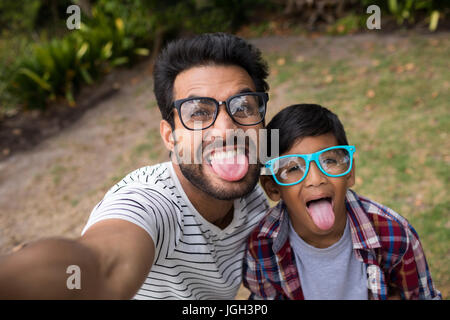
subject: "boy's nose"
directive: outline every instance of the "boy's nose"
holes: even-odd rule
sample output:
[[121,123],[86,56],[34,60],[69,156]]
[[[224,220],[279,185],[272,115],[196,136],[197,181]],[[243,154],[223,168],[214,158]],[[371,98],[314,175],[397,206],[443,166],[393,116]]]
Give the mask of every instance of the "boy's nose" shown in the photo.
[[317,165],[313,160],[310,164],[309,171],[306,177],[305,178],[305,186],[311,186],[316,187],[326,183],[327,179],[325,175],[321,172]]

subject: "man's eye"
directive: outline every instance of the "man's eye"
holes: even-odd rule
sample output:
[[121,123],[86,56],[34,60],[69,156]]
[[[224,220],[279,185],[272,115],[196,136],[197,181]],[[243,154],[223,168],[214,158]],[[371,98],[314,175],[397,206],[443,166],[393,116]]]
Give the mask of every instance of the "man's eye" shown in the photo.
[[194,110],[191,114],[192,117],[198,117],[209,116],[210,114],[211,113],[207,110]]
[[235,111],[234,111],[233,115],[237,117],[251,117],[259,115],[259,112],[256,107],[244,105],[242,106],[241,106]]

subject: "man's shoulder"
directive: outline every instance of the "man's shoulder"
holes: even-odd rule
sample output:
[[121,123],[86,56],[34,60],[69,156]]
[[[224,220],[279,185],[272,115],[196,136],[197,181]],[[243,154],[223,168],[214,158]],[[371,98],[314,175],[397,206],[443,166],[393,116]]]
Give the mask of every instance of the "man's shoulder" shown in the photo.
[[252,211],[252,208],[259,207],[263,206],[264,210],[268,209],[269,205],[267,199],[263,190],[259,184],[257,184],[253,190],[239,199],[237,200],[242,203],[243,201],[245,204],[244,208],[248,213],[248,211]]
[[162,189],[171,188],[173,184],[170,169],[170,162],[164,162],[149,166],[145,166],[135,170],[128,174],[113,186],[107,193],[107,195],[110,194],[115,193],[124,188],[128,189],[130,188],[153,189],[161,190]]
[[123,202],[124,200],[133,202],[145,208],[151,207],[154,210],[159,208],[175,212],[181,211],[182,202],[171,175],[170,162],[166,162],[140,168],[128,174],[111,188],[105,195],[103,199],[97,206],[100,206],[103,202],[110,203]]

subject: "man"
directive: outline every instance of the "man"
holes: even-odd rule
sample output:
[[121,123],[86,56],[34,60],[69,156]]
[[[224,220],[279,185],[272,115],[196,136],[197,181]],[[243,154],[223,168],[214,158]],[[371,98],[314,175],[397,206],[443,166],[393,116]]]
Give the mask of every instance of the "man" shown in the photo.
[[[267,67],[258,50],[241,39],[231,35],[219,33],[202,35],[189,39],[183,39],[170,43],[161,53],[156,63],[154,73],[154,90],[163,119],[160,124],[160,133],[172,161],[139,169],[129,174],[106,194],[104,198],[94,209],[79,239],[49,239],[36,242],[15,253],[0,259],[0,298],[53,298],[186,299],[234,299],[242,278],[242,262],[247,236],[262,217],[268,206],[262,190],[257,186],[260,165],[249,160],[251,150],[257,149],[257,142],[248,135],[245,143],[235,144],[236,137],[229,138],[228,133],[257,131],[262,128],[267,104]],[[68,266],[78,267],[81,283],[74,289],[68,289]]]

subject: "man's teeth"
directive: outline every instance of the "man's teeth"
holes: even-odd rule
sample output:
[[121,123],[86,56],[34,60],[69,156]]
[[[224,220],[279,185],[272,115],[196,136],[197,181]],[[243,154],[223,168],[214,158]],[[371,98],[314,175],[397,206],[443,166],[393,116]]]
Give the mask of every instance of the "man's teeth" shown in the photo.
[[214,160],[217,161],[225,159],[233,158],[237,156],[238,155],[243,155],[245,154],[245,150],[239,149],[240,150],[221,151],[217,151],[209,155],[209,159],[210,161]]

